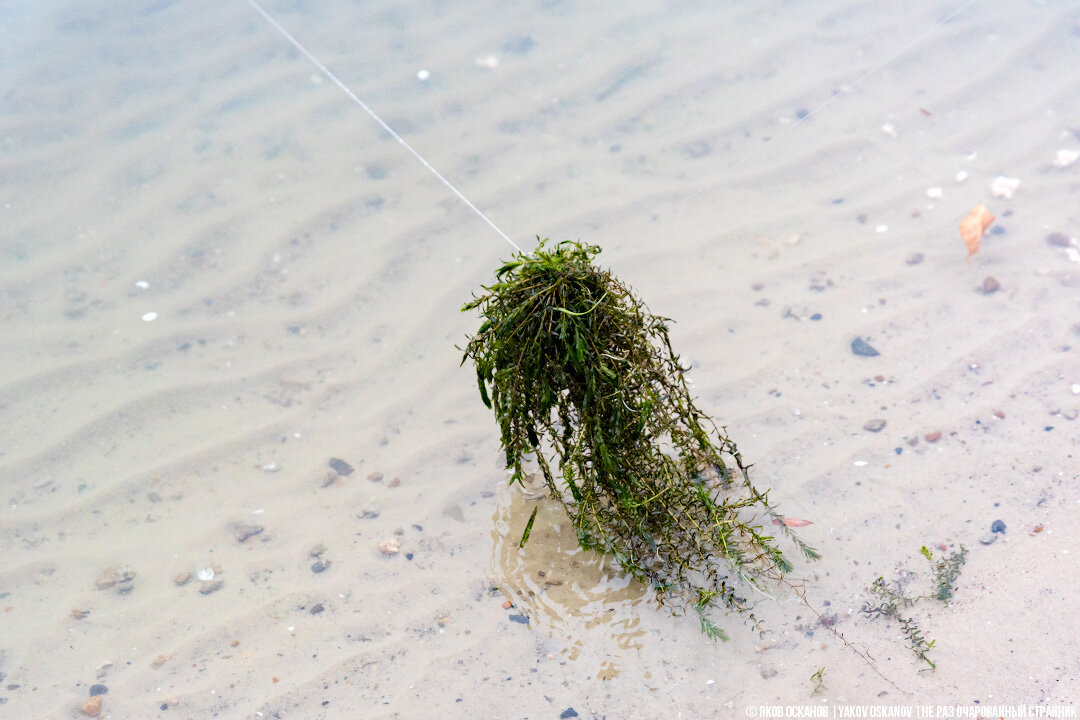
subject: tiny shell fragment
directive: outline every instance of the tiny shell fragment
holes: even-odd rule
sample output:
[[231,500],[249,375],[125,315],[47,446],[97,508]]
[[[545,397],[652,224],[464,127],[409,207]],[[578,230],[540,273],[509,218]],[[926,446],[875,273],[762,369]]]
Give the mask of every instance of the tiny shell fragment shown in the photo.
[[978,203],[970,212],[968,216],[962,220],[959,226],[960,234],[967,247],[969,256],[974,254],[978,251],[983,233],[991,225],[995,218],[982,203]]
[[[813,524],[812,521],[796,518],[788,517],[781,519],[783,524],[789,527],[805,527]],[[781,520],[775,518],[772,522],[777,525],[781,524]]]
[[999,176],[991,183],[991,192],[994,197],[1001,197],[1007,199],[1011,199],[1014,193],[1017,189],[1020,183],[1019,179],[1013,178],[1008,178],[1003,176]]
[[931,187],[926,190],[926,194],[928,198],[939,199],[943,197],[943,188],[939,187]]
[[394,555],[400,552],[401,548],[401,542],[399,538],[395,537],[391,537],[381,542],[378,546],[380,551],[385,555]]
[[1080,159],[1080,152],[1067,149],[1062,149],[1057,151],[1056,157],[1053,162],[1054,167],[1063,168],[1070,166],[1078,159]]

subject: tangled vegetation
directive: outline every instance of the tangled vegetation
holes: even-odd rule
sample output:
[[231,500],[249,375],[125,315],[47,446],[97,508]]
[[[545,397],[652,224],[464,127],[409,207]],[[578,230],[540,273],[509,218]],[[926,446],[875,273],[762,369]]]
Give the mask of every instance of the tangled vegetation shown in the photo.
[[909,648],[917,659],[926,664],[928,670],[936,670],[936,664],[926,655],[935,645],[935,640],[928,640],[914,618],[904,611],[923,600],[936,600],[946,604],[953,596],[956,582],[966,558],[967,550],[962,544],[959,550],[936,560],[930,549],[925,546],[920,548],[920,554],[930,562],[933,573],[933,594],[914,596],[907,595],[902,581],[898,580],[891,584],[885,582],[883,577],[878,577],[869,588],[876,600],[868,600],[860,611],[869,618],[882,617],[896,621],[899,625]]
[[[698,611],[703,631],[712,638],[725,638],[708,613],[723,607],[740,613],[758,627],[751,604],[743,595],[748,585],[766,592],[793,568],[772,537],[773,528],[788,537],[807,559],[818,559],[818,553],[793,534],[763,493],[752,485],[747,466],[735,445],[693,402],[682,366],[669,341],[667,319],[653,315],[625,284],[590,262],[600,248],[575,242],[541,243],[532,254],[518,254],[496,272],[496,282],[462,308],[466,311],[479,310],[484,319],[476,335],[469,340],[464,359],[475,363],[481,399],[496,414],[512,482],[522,483],[535,466],[542,475],[553,497],[563,503],[582,547],[611,555],[634,578],[654,587],[661,602]],[[535,510],[521,539],[524,544],[535,518]]]

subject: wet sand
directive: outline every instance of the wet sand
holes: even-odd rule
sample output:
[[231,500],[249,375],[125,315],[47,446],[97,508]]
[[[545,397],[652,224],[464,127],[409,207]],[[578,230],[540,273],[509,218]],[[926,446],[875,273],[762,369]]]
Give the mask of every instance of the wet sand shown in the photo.
[[[516,545],[534,503],[506,487],[495,425],[457,348],[479,321],[458,311],[512,249],[244,3],[13,3],[0,13],[0,298],[0,715],[75,718],[95,683],[107,686],[101,717],[533,717],[739,717],[758,704],[1073,704],[1080,689],[1077,496],[1080,395],[1080,164],[1055,166],[1058,150],[1080,150],[1080,12],[1061,3],[919,2],[893,6],[832,3],[560,5],[268,3],[265,8],[523,248],[538,234],[601,244],[601,261],[675,322],[672,343],[689,363],[701,406],[726,427],[783,513],[813,521],[801,534],[825,556],[792,574],[831,627],[875,660],[884,680],[793,597],[761,598],[757,610],[771,631],[761,638],[736,617],[721,618],[731,642],[709,644],[692,618],[674,618],[608,560],[578,550],[557,505],[546,499],[526,549]],[[937,670],[923,673],[895,625],[859,614],[874,578],[927,571],[919,547],[958,549],[970,550],[950,604],[917,606]],[[970,259],[956,225],[980,201],[998,218]],[[990,192],[997,176],[1021,180],[1012,198]],[[858,337],[880,352],[869,358],[851,352]],[[810,676],[824,666],[824,690]]]

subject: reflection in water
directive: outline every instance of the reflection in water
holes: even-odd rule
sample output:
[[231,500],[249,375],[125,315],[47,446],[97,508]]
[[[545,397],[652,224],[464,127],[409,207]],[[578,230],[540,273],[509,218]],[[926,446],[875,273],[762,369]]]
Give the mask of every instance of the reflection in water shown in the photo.
[[[639,627],[641,618],[634,609],[647,595],[647,588],[623,573],[613,560],[579,547],[573,526],[560,503],[549,498],[531,499],[515,489],[505,489],[493,519],[493,570],[495,583],[530,620],[531,627],[545,630],[553,639],[566,641],[568,647],[564,651],[572,661],[577,659],[583,647],[598,645],[638,650],[644,630]],[[519,542],[530,514],[539,505],[529,540],[523,548],[519,548]],[[614,677],[619,671],[610,657],[595,674],[603,679]]]

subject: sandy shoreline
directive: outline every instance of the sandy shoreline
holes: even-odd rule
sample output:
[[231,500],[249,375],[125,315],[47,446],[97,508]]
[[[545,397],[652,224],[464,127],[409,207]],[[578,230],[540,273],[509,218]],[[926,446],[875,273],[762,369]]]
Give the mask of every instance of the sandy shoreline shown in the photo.
[[[896,685],[885,682],[790,596],[758,605],[771,634],[760,639],[733,616],[724,623],[730,643],[707,644],[692,618],[674,618],[604,560],[576,550],[566,525],[540,524],[523,552],[515,544],[534,504],[506,489],[495,426],[457,349],[477,321],[458,310],[511,249],[241,1],[194,8],[184,3],[15,4],[1,15],[0,153],[0,409],[0,714],[31,718],[77,717],[94,684],[106,686],[101,717],[505,717],[745,717],[745,707],[772,704],[1074,704],[1080,689],[1077,502],[1080,359],[1079,166],[1054,166],[1059,149],[1080,150],[1080,13],[1064,4],[943,3],[887,7],[846,2],[709,5],[636,2],[606,9],[565,5],[269,3],[265,7],[514,239],[528,247],[537,233],[601,244],[602,259],[658,313],[676,319],[671,340],[689,363],[702,407],[724,425],[784,513],[814,521],[802,534],[825,558],[795,571],[811,602]],[[925,568],[920,546],[970,549],[952,603],[919,611],[938,669],[922,673],[895,627],[859,615],[873,579]],[[980,201],[999,218],[970,260],[956,225]],[[992,196],[996,176],[1021,180],[1013,197]],[[867,340],[880,355],[855,356],[852,339]],[[557,523],[558,508],[545,500],[541,519]],[[815,694],[811,674],[823,666],[825,689]]]

